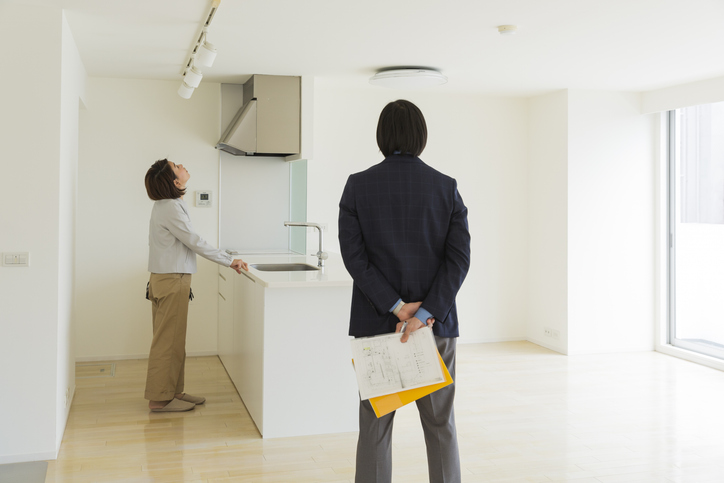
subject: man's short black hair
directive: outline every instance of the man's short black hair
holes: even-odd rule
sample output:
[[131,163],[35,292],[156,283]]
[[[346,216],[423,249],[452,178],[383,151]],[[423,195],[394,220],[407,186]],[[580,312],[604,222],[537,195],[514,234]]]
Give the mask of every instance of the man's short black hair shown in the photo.
[[377,128],[377,143],[383,155],[387,157],[398,151],[402,154],[410,154],[416,157],[420,155],[426,146],[427,136],[427,129],[424,117],[419,108],[409,101],[401,99],[391,102],[385,106],[380,115]]

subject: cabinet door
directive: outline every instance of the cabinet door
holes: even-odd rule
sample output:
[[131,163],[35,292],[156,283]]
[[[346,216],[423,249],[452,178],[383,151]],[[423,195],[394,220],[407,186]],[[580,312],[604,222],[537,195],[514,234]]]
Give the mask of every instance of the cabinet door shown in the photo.
[[218,311],[219,315],[218,328],[218,347],[219,357],[229,373],[231,374],[230,367],[233,366],[233,327],[234,301],[233,280],[230,275],[230,270],[220,266],[219,273],[219,278]]
[[235,293],[235,310],[233,344],[233,349],[235,365],[235,372],[239,374],[240,378],[238,382],[234,381],[241,395],[245,385],[245,380],[248,376],[248,368],[246,364],[248,357],[248,347],[250,334],[249,328],[254,318],[254,304],[253,295],[256,284],[254,280],[242,275],[239,279]]
[[234,361],[238,370],[239,378],[232,379],[250,414],[262,432],[263,364],[263,307],[264,288],[242,274],[237,280],[235,294],[234,339]]

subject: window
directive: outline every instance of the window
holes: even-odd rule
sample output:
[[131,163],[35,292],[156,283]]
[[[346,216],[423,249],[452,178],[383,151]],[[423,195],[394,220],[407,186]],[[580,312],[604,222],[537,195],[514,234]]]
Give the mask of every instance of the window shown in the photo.
[[669,112],[669,167],[670,305],[669,342],[675,346],[724,359],[724,102],[681,109]]

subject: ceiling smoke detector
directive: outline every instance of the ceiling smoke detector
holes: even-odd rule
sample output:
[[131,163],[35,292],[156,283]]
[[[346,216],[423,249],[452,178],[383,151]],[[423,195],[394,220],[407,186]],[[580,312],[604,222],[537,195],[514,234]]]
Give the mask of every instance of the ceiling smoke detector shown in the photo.
[[501,25],[497,27],[498,31],[501,35],[511,35],[515,34],[517,30],[517,26],[513,25]]
[[385,87],[402,89],[419,88],[441,85],[447,83],[448,78],[436,70],[419,68],[401,68],[399,69],[384,70],[377,73],[369,80],[370,84]]

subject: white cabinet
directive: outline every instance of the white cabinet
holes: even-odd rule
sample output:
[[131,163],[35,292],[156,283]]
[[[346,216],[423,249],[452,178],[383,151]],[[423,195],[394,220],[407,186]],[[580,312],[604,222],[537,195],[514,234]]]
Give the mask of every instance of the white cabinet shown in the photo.
[[[340,261],[333,258],[324,272],[260,272],[255,269],[238,275],[229,269],[222,269],[225,280],[220,279],[219,304],[219,350],[222,361],[255,424],[264,438],[285,437],[355,431],[357,427],[359,397],[352,365],[348,329],[352,283]],[[309,262],[305,258],[285,260],[243,256],[248,263]]]
[[227,373],[232,365],[233,351],[233,331],[234,309],[234,284],[233,275],[236,275],[232,269],[219,266],[219,273],[218,314],[219,319],[218,326],[218,350],[220,359],[227,369]]
[[264,325],[263,306],[263,296],[264,289],[246,274],[242,274],[235,278],[235,308],[234,331],[234,363],[236,367],[232,379],[247,409],[262,433],[263,409],[262,399],[263,389],[263,329]]
[[263,358],[262,422],[254,418],[264,438],[297,436],[356,431],[358,427],[358,407],[359,399],[356,380],[352,365],[351,348],[348,334],[351,287],[328,286],[324,287],[284,287],[264,289]]

